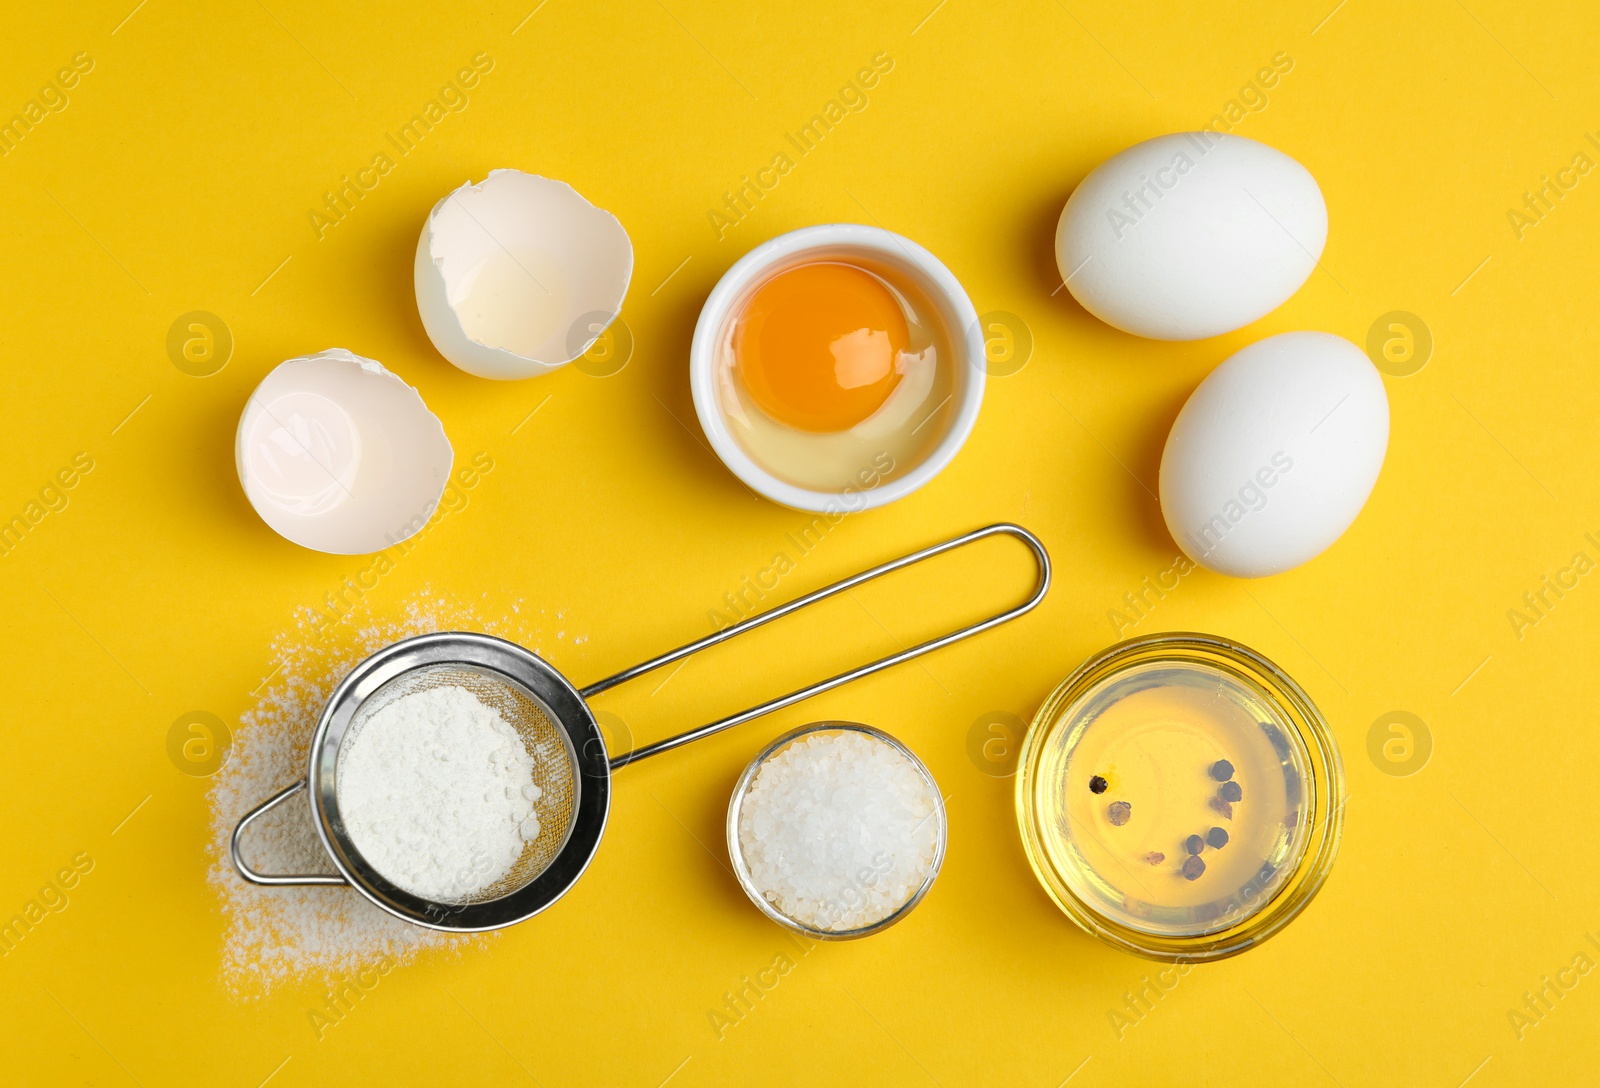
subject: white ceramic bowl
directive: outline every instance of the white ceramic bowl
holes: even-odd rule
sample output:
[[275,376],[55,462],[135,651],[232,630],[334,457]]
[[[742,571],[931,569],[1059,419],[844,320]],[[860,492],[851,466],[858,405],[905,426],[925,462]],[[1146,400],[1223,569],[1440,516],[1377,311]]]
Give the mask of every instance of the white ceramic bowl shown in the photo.
[[[977,419],[985,388],[984,342],[975,309],[959,281],[932,253],[906,238],[879,228],[856,224],[830,224],[803,228],[777,237],[751,250],[724,274],[702,308],[692,342],[690,365],[691,387],[699,421],[714,450],[729,469],[752,490],[786,507],[813,512],[856,512],[890,503],[924,486],[951,462],[969,435]],[[940,439],[924,458],[903,474],[868,490],[818,491],[782,481],[755,462],[734,437],[725,418],[716,389],[717,349],[729,321],[733,320],[751,290],[783,269],[814,260],[848,260],[854,256],[891,267],[919,288],[935,310],[951,349],[955,408]]]

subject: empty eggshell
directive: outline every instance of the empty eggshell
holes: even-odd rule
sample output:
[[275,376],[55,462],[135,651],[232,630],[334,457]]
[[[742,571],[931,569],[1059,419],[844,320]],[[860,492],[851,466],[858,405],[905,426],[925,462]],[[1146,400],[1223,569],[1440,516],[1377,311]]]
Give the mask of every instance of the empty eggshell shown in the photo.
[[594,206],[566,183],[510,169],[498,169],[479,184],[467,183],[441,200],[431,212],[419,238],[415,266],[415,289],[419,313],[430,339],[445,358],[466,372],[493,379],[521,379],[553,370],[582,355],[617,315],[627,291],[633,266],[632,242],[616,216]]
[[1092,314],[1124,331],[1158,340],[1195,340],[1235,330],[1267,314],[1293,295],[1313,271],[1327,239],[1327,209],[1316,181],[1301,164],[1276,149],[1241,136],[1196,132],[1164,135],[1130,147],[1097,166],[1071,194],[1059,221],[1055,244],[1059,270],[1072,295]]
[[1356,518],[1375,484],[1385,456],[1389,429],[1389,408],[1382,379],[1361,348],[1334,334],[1301,330],[1266,338],[1235,353],[1203,380],[1180,411],[1165,446],[1160,469],[1160,503],[1167,526],[1184,553],[1218,573],[1255,578],[1286,571],[1313,558],[1332,544]]
[[420,531],[438,505],[450,475],[454,453],[438,418],[426,407],[417,391],[378,363],[342,349],[329,349],[281,363],[262,380],[246,405],[236,435],[236,468],[247,497],[261,518],[278,533],[303,547],[335,554],[366,554],[397,543]]

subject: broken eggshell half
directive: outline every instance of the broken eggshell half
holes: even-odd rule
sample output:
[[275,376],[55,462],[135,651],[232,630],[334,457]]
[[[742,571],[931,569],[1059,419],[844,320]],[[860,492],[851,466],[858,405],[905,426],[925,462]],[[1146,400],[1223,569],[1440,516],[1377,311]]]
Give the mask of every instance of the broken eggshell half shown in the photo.
[[302,547],[333,554],[367,554],[401,542],[422,529],[439,504],[453,465],[453,450],[438,418],[427,408],[416,390],[377,362],[336,347],[281,363],[260,382],[242,413],[236,440],[236,465],[241,484],[254,509],[273,530]]
[[420,316],[433,345],[449,362],[474,375],[496,379],[520,379],[551,371],[583,355],[617,315],[627,291],[633,267],[632,243],[617,217],[590,203],[566,183],[511,169],[497,169],[481,183],[463,185],[435,205],[420,235],[415,266],[415,289]]

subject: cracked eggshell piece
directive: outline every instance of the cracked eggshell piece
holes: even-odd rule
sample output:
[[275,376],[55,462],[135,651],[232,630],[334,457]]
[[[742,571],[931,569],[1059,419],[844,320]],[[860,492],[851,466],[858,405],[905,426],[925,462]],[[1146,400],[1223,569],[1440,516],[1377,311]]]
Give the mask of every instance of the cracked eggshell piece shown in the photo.
[[593,205],[566,183],[511,169],[498,169],[479,184],[467,183],[441,200],[431,212],[419,238],[415,267],[415,289],[420,316],[433,345],[449,362],[474,375],[496,379],[521,379],[553,370],[584,354],[619,312],[633,271],[633,248],[624,227],[614,215]]
[[377,362],[336,348],[282,362],[261,381],[243,411],[236,436],[236,465],[241,484],[254,509],[273,530],[302,547],[333,554],[367,554],[401,542],[422,529],[438,506],[453,466],[453,450],[438,418],[427,408],[416,390]]

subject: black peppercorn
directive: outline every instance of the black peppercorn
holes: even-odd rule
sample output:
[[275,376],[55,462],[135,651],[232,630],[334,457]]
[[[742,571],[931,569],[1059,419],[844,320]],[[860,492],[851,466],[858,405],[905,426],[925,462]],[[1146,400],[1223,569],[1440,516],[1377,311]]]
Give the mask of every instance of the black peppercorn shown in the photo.
[[1210,769],[1211,777],[1220,782],[1225,782],[1231,779],[1234,773],[1234,768],[1230,761],[1223,759],[1214,763]]
[[1205,842],[1200,835],[1190,835],[1185,842],[1185,848],[1188,854],[1193,855],[1197,855],[1201,853],[1205,846]]
[[1213,827],[1207,832],[1206,839],[1207,844],[1213,848],[1219,849],[1227,844],[1229,840],[1229,836],[1226,830],[1220,827]]
[[1182,866],[1182,876],[1191,881],[1196,880],[1204,872],[1206,867],[1204,862],[1200,857],[1192,855],[1186,858]]
[[1094,775],[1089,781],[1089,787],[1091,792],[1098,795],[1104,793],[1108,787],[1107,779],[1098,775]]
[[1223,783],[1219,790],[1219,796],[1224,800],[1230,802],[1239,802],[1242,798],[1242,789],[1238,783],[1234,781],[1228,781]]

